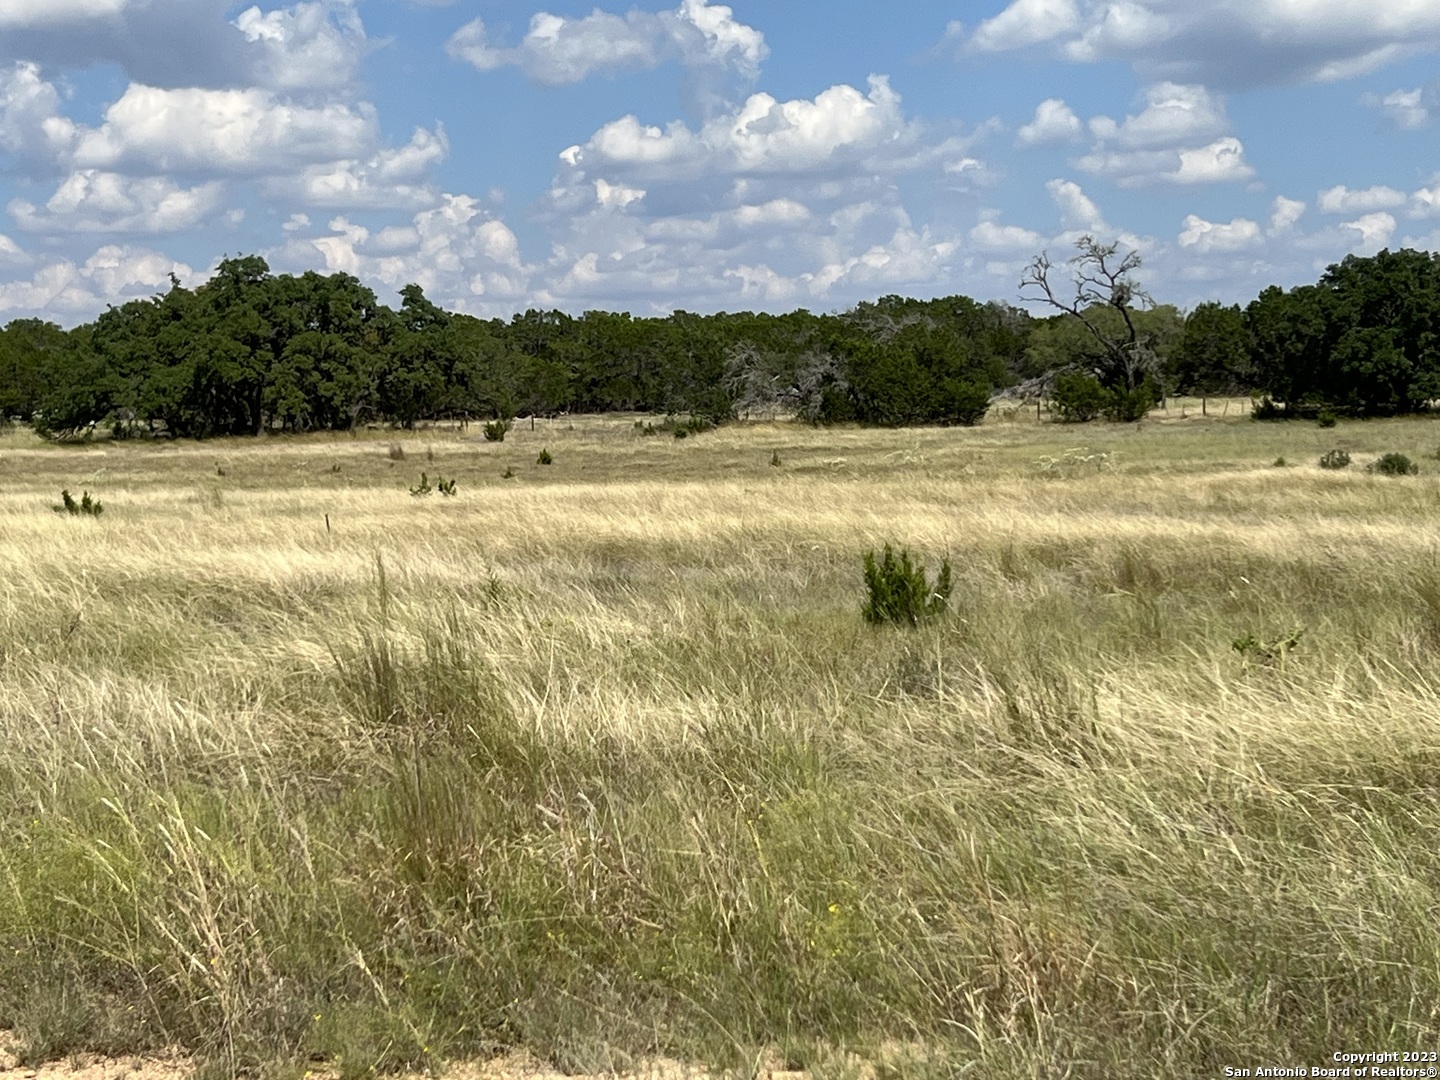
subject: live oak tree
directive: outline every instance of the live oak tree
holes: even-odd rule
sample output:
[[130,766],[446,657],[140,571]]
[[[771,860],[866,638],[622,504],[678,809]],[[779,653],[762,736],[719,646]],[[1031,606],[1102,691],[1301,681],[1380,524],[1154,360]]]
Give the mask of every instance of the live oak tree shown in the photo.
[[12,415],[28,421],[38,406],[44,384],[43,367],[52,358],[65,350],[68,344],[67,333],[55,324],[35,319],[16,319],[0,331],[0,423]]
[[1247,306],[1244,314],[1256,383],[1278,404],[1308,412],[1325,406],[1363,416],[1420,410],[1440,399],[1440,256],[1408,249],[1365,257],[1352,255],[1329,267],[1318,283],[1290,289],[1268,288]]

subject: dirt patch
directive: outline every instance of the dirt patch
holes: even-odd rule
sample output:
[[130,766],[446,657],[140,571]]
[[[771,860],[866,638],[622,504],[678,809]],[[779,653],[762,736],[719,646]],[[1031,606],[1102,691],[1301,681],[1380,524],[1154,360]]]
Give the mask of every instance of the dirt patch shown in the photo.
[[[194,1074],[194,1063],[182,1054],[111,1058],[87,1054],[73,1054],[62,1060],[35,1066],[22,1066],[17,1056],[17,1045],[12,1033],[0,1031],[0,1076],[7,1080],[186,1080]],[[611,1076],[589,1078],[568,1075],[527,1053],[517,1052],[486,1062],[459,1062],[443,1066],[439,1074],[449,1080],[616,1080]],[[661,1059],[624,1075],[635,1080],[705,1080],[707,1073],[679,1062]],[[806,1080],[805,1073],[763,1069],[762,1080]],[[337,1080],[337,1074],[320,1065],[305,1071],[306,1080]],[[431,1074],[416,1074],[396,1078],[396,1080],[431,1080]]]
[[62,1060],[37,1066],[22,1066],[16,1054],[17,1044],[11,1032],[0,1032],[0,1077],[30,1080],[123,1080],[184,1080],[193,1074],[193,1064],[181,1054],[111,1058],[88,1054],[73,1054]]

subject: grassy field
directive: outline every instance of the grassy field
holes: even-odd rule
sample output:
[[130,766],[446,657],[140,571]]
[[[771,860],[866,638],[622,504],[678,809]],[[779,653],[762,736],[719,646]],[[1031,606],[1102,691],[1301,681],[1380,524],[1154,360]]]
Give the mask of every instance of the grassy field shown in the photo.
[[[1226,1066],[1325,1065],[1338,1052],[1434,1050],[1440,1042],[1440,428],[1426,420],[1261,425],[1212,400],[1125,427],[1039,424],[1023,409],[974,429],[877,431],[746,424],[685,439],[638,436],[630,418],[521,423],[502,444],[459,431],[49,448],[20,430],[0,435],[0,1027],[15,1030],[28,1060],[183,1045],[212,1072],[297,1076],[322,1059],[349,1077],[529,1049],[569,1071],[604,1072],[663,1057],[745,1072],[766,1059],[826,1077],[949,1077],[1219,1077]],[[861,555],[889,541],[955,569],[947,614],[916,629],[864,624]],[[1385,450],[1416,458],[1420,476],[1386,479],[1362,468]],[[99,519],[53,514],[62,487],[103,500]],[[456,498],[410,496],[422,471],[458,480]],[[1315,465],[1332,446],[1355,455],[1344,472]]]

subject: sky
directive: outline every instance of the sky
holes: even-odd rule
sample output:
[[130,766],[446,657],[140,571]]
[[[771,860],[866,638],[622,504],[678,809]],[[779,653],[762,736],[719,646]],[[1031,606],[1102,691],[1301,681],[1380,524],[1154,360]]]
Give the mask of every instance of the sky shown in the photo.
[[1406,247],[1440,251],[1440,2],[1432,0],[913,0],[893,7],[868,0],[681,0],[678,6],[538,0],[0,0],[0,323],[34,316],[72,327],[126,300],[202,283],[225,256],[261,254],[274,271],[354,274],[393,307],[408,282],[448,309],[504,319],[529,308],[633,312],[838,311],[891,293],[924,298],[956,294],[1018,303],[1024,267],[1041,251],[1063,263],[1084,234],[1140,252],[1139,281],[1155,300],[1188,309],[1209,300],[1244,304],[1266,286],[1310,283],[1343,256]]

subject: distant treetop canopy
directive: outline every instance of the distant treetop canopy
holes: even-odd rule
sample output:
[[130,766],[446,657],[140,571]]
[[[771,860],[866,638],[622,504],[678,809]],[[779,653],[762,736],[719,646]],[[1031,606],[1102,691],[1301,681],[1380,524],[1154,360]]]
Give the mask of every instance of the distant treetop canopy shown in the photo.
[[506,322],[447,312],[429,301],[418,284],[404,286],[398,311],[381,304],[369,288],[348,274],[274,275],[259,255],[225,259],[208,282],[189,290],[174,278],[166,293],[111,308],[93,322],[68,331],[38,320],[16,320],[0,331],[0,415],[31,421],[42,434],[61,438],[105,425],[118,437],[160,430],[184,437],[340,428],[376,421],[406,426],[432,418],[505,418],[562,411],[645,411],[722,419],[786,414],[814,422],[969,424],[982,418],[993,391],[1017,385],[1052,385],[1058,372],[1082,373],[1111,394],[1256,391],[1270,395],[1280,413],[1323,407],[1358,415],[1417,410],[1440,398],[1440,256],[1409,250],[1345,258],[1312,286],[1267,289],[1244,309],[1204,303],[1186,317],[1172,306],[1150,303],[1133,278],[1140,258],[1088,238],[1070,267],[1074,296],[1058,287],[1047,255],[1032,262],[1024,284],[1059,312],[1044,319],[1007,304],[954,296],[924,301],[891,295],[838,314],[675,313],[667,318],[635,318],[625,313],[528,310]]

